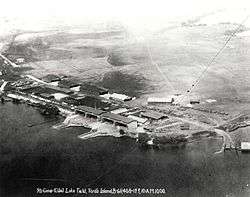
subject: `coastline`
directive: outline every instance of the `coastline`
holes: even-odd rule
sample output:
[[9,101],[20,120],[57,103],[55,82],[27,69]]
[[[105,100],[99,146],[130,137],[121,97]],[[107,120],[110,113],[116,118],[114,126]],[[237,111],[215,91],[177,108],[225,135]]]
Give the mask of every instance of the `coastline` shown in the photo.
[[[125,133],[121,134],[118,129],[114,126],[110,124],[99,122],[94,121],[75,114],[70,114],[65,118],[64,122],[59,125],[56,125],[52,128],[57,129],[72,127],[84,127],[92,130],[89,131],[89,132],[82,134],[79,135],[78,138],[85,140],[98,137],[104,137],[108,136],[117,138],[125,136],[136,139],[138,140],[139,134],[143,133],[149,136],[151,138],[145,144],[154,146],[157,145],[153,143],[154,138],[158,135],[159,138],[159,134],[163,137],[170,136],[173,138],[176,138],[183,134],[181,133],[183,132],[178,133],[178,132],[174,133],[154,133],[143,131],[143,129],[141,128],[134,131],[126,131]],[[212,131],[207,131],[207,134],[214,132],[218,135],[216,136],[221,136],[223,141],[221,148],[219,151],[215,152],[215,154],[221,153],[226,149],[224,148],[230,146],[228,147],[235,148],[234,143],[230,135],[224,131],[219,129],[215,129],[211,132]],[[199,131],[196,132],[185,136],[186,142],[183,143],[189,143],[193,141],[197,141],[198,137],[204,135]],[[190,140],[194,138],[193,134],[198,134],[198,135],[195,140]]]

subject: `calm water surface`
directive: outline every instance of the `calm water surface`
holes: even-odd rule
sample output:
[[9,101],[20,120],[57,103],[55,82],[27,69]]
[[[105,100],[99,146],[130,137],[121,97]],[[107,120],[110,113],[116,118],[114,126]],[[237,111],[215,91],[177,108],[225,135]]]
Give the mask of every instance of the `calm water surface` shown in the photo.
[[[179,147],[165,147],[160,150],[148,149],[144,149],[138,146],[132,139],[126,138],[117,139],[110,137],[102,137],[85,141],[78,139],[76,135],[89,131],[83,128],[73,128],[60,130],[56,130],[50,127],[60,122],[63,118],[57,118],[52,122],[42,123],[51,120],[44,117],[35,109],[24,104],[16,105],[9,103],[0,106],[0,192],[0,196],[36,196],[36,188],[68,187],[117,188],[165,188],[167,192],[164,196],[197,197],[205,196],[218,197],[224,196],[233,197],[250,197],[250,154],[245,154],[237,153],[233,151],[215,155],[214,152],[220,149],[221,141],[217,139],[205,139]],[[35,123],[39,125],[32,127],[27,126]]]

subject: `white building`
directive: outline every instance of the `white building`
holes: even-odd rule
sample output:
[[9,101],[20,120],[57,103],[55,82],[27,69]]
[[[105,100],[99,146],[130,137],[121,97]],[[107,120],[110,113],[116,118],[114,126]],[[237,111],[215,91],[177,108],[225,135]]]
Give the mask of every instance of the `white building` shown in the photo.
[[119,114],[127,112],[129,110],[126,108],[121,108],[113,110],[110,112],[114,114]]
[[24,63],[25,61],[25,59],[23,58],[17,58],[16,61],[17,64]]
[[71,88],[69,89],[75,92],[79,92],[81,87],[82,86],[76,86]]
[[62,98],[69,97],[67,94],[59,93],[56,93],[52,94],[56,100],[60,101]]
[[122,101],[127,101],[132,100],[132,97],[122,94],[115,93],[109,94],[110,93],[102,95],[100,96],[107,99],[110,99]]
[[130,118],[136,121],[141,124],[143,124],[147,122],[149,120],[146,118],[144,118],[132,115],[129,115],[128,118]]
[[241,142],[241,151],[244,151],[242,152],[246,151],[250,151],[250,142]]
[[147,103],[150,105],[151,104],[172,104],[174,101],[174,97],[170,96],[168,97],[151,97],[147,99]]

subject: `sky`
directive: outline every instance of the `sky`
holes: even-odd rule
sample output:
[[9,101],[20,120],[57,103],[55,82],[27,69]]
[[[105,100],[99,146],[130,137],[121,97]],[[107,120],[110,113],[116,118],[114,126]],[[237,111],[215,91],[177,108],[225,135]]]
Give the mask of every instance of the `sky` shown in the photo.
[[0,0],[2,9],[0,15],[9,16],[57,16],[77,16],[100,17],[124,17],[153,16],[177,16],[197,14],[204,12],[207,12],[218,9],[222,9],[249,8],[250,4],[249,0],[7,0]]
[[[223,20],[227,20],[227,16],[236,20],[232,22],[240,22],[246,13],[248,13],[250,9],[250,0],[0,0],[1,6],[0,19],[3,18],[2,22],[8,22],[11,28],[19,28],[28,29],[32,28],[37,29],[41,29],[47,26],[55,25],[57,23],[62,25],[75,24],[82,24],[86,21],[111,20],[120,21],[126,26],[144,31],[145,28],[150,29],[156,29],[163,25],[165,27],[168,22],[177,21],[181,21],[213,12],[217,12],[220,10],[229,10],[228,14],[223,16]],[[8,24],[4,23],[4,27],[7,29]],[[1,31],[5,31],[3,28]],[[236,10],[237,14],[234,13]],[[2,25],[0,20],[0,25]]]

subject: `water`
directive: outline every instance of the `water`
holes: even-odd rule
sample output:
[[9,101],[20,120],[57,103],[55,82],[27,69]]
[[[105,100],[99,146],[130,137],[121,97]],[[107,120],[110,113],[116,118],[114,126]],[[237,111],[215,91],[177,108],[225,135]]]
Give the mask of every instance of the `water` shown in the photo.
[[214,154],[214,152],[220,149],[221,141],[217,139],[205,139],[179,147],[166,146],[164,149],[158,150],[141,148],[135,143],[133,139],[125,138],[117,139],[110,137],[101,137],[84,141],[77,138],[77,135],[89,131],[82,128],[74,128],[59,130],[52,129],[51,126],[61,121],[60,119],[33,127],[27,127],[28,124],[43,122],[47,120],[33,108],[23,104],[17,105],[9,103],[0,106],[0,154],[0,178],[0,196],[35,196],[37,187],[45,188],[58,187],[89,187],[94,188],[99,187],[114,188],[134,187],[141,188],[165,188],[167,193],[163,196],[197,197],[204,196],[219,197],[223,196],[250,197],[250,178],[250,154],[243,154],[232,151],[220,154]]

